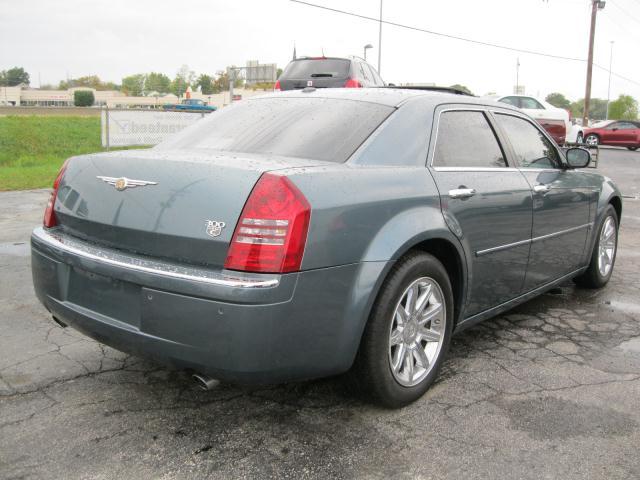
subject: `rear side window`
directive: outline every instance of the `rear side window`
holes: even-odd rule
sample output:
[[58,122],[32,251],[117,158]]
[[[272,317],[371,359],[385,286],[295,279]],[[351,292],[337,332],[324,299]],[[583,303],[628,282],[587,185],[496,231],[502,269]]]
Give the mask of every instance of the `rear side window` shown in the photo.
[[519,107],[518,98],[516,97],[506,97],[499,100],[502,103],[508,104],[517,107]]
[[433,165],[437,167],[461,167],[492,168],[506,167],[505,157],[502,151],[492,128],[489,124],[484,113],[479,111],[445,111],[440,116]]
[[560,168],[560,161],[557,150],[553,146],[540,130],[527,120],[510,115],[500,114],[496,114],[496,119],[508,137],[512,145],[521,168]]
[[293,61],[289,64],[281,75],[280,79],[299,79],[322,78],[347,78],[349,73],[350,65],[350,61],[346,59],[304,59]]
[[157,149],[198,149],[225,152],[252,153],[304,158],[341,163],[347,160],[351,155],[376,128],[394,111],[393,107],[374,103],[339,99],[315,98],[265,98],[246,101],[224,108],[158,145]]
[[520,97],[520,107],[524,109],[537,109],[544,110],[544,106],[534,99],[529,97]]

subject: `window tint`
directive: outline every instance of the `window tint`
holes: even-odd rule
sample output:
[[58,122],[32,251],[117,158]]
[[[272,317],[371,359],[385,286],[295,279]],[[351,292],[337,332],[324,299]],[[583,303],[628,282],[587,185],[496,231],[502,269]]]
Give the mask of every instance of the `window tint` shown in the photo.
[[279,98],[274,97],[244,101],[216,112],[158,145],[157,149],[205,149],[210,151],[252,153],[306,158],[334,162],[344,162],[377,127],[394,111],[394,107],[368,102],[321,98]]
[[506,97],[499,100],[501,103],[505,103],[516,107],[519,107],[518,98],[516,97]]
[[538,102],[538,101],[533,98],[527,97],[521,97],[519,98],[520,102],[520,108],[527,109],[540,109],[544,110],[544,106]]
[[290,62],[279,79],[302,79],[322,77],[345,78],[349,75],[350,61],[346,59],[303,59]]
[[636,125],[629,122],[620,122],[616,124],[614,124],[614,128],[617,128],[621,130],[630,130],[638,128]]
[[558,153],[551,143],[538,128],[528,121],[521,118],[510,115],[496,114],[497,121],[504,130],[508,137],[513,147],[521,168],[560,168],[560,163]]
[[501,149],[495,135],[484,114],[478,111],[450,111],[441,113],[438,127],[438,131],[433,166],[459,167],[505,167],[506,163]]

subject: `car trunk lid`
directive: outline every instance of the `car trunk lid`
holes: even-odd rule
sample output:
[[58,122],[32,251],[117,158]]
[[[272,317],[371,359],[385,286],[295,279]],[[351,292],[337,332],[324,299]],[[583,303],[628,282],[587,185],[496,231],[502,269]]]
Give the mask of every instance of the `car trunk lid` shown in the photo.
[[220,154],[184,150],[178,151],[149,149],[113,152],[76,157],[70,161],[60,187],[55,207],[56,217],[61,228],[73,235],[112,248],[116,248],[154,257],[162,257],[183,262],[219,267],[224,264],[234,228],[252,188],[264,172],[287,168],[313,166],[324,162],[299,159],[256,155]]

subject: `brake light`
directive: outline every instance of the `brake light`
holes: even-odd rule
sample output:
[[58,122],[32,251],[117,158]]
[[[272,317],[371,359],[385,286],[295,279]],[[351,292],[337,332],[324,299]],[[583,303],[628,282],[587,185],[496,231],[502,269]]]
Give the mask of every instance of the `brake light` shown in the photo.
[[274,86],[274,91],[280,91],[281,89],[280,81],[278,80],[277,80]]
[[55,201],[58,193],[59,185],[64,174],[66,170],[67,166],[69,160],[67,159],[63,164],[60,169],[56,178],[53,184],[53,188],[50,195],[49,199],[47,203],[44,215],[43,222],[44,227],[51,228],[57,225],[57,221],[54,210]]
[[282,273],[298,271],[302,262],[310,218],[311,208],[305,197],[287,177],[265,172],[260,178],[251,193],[245,205],[233,235],[228,254],[224,265],[225,269],[269,273]]
[[362,84],[356,79],[352,78],[349,78],[344,85],[344,88],[362,88]]

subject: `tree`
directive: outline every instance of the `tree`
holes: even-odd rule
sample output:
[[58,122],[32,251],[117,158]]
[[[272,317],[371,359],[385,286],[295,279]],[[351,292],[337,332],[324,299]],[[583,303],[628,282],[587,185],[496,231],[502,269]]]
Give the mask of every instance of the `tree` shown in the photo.
[[135,74],[126,77],[122,79],[122,90],[126,95],[133,96],[141,96],[144,90],[145,82],[145,74]]
[[463,85],[457,84],[453,84],[455,85],[451,85],[451,89],[452,88],[463,91],[464,92],[470,95],[473,95],[469,88]]
[[92,106],[95,100],[93,91],[89,90],[76,90],[74,93],[74,105],[81,107],[88,106]]
[[[606,118],[606,107],[607,101],[602,99],[596,98],[591,98],[590,105],[589,118],[596,120],[602,120]],[[576,118],[582,118],[584,107],[584,99],[580,99],[577,101],[572,103],[570,108],[572,116]]]
[[545,100],[552,105],[558,108],[567,109],[571,109],[571,102],[562,94],[557,92],[553,92],[546,96]]
[[188,65],[182,65],[171,84],[171,91],[178,97],[182,96],[190,85],[195,85],[195,72],[189,69]]
[[117,86],[112,82],[105,82],[101,81],[97,75],[88,75],[90,76],[85,76],[74,79],[64,80],[60,81],[58,87],[59,90],[66,90],[70,88],[84,87],[91,88],[97,90],[117,90]]
[[16,86],[22,84],[29,85],[30,81],[30,77],[28,73],[21,67],[14,67],[8,70],[0,72],[0,86]]
[[628,95],[620,95],[616,100],[611,102],[609,108],[609,118],[619,120],[636,120],[638,117],[638,102],[632,97]]
[[146,95],[152,92],[156,92],[160,94],[164,94],[168,93],[171,89],[171,80],[167,75],[160,73],[152,72],[147,74],[144,82],[144,91]]
[[210,95],[214,93],[214,81],[212,77],[206,74],[201,74],[198,78],[196,83],[201,89],[202,94],[206,95]]

